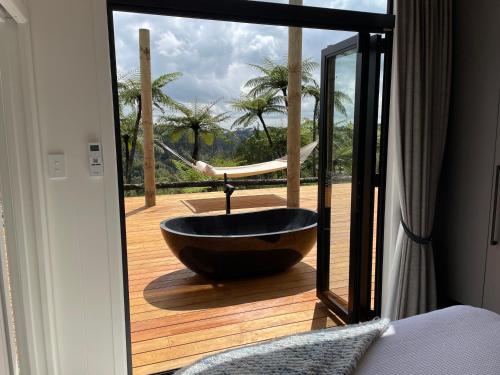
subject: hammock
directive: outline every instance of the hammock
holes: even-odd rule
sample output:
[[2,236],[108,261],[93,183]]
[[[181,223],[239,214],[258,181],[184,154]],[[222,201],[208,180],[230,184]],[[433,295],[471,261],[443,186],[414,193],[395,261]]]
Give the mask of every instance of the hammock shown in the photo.
[[[168,146],[161,142],[157,142],[158,145],[172,154],[182,161],[185,164],[207,176],[214,177],[218,177],[223,178],[225,174],[230,178],[237,178],[264,174],[286,169],[287,167],[287,156],[282,157],[271,161],[260,163],[241,166],[229,167],[215,167],[202,161],[191,161],[187,159]],[[318,141],[315,141],[305,146],[300,149],[300,163],[302,164],[309,156],[317,145]]]

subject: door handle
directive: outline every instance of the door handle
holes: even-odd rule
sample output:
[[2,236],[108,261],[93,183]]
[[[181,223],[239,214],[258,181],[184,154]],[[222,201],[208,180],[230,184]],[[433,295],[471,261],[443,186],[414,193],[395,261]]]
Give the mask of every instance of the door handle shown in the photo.
[[497,224],[498,204],[498,200],[500,171],[500,165],[496,166],[495,183],[494,190],[493,207],[493,211],[491,224],[490,237],[490,244],[492,245],[496,245],[498,244],[497,229]]

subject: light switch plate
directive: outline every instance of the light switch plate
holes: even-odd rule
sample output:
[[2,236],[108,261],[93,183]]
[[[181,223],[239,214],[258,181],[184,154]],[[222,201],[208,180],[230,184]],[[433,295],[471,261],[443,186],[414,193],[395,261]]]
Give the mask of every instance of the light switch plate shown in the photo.
[[54,179],[62,179],[66,178],[65,158],[63,154],[48,154],[48,172],[49,178]]

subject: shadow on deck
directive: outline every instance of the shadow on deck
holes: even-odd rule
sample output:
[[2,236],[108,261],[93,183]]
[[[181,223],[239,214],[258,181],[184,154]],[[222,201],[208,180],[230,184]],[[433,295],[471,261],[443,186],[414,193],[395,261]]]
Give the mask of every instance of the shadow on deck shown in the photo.
[[[294,281],[294,287],[277,290],[271,298],[279,298],[306,292],[314,289],[315,268],[301,262],[291,269],[277,275],[226,281],[211,281],[186,269],[179,270],[160,276],[147,285],[144,291],[144,297],[147,302],[161,309],[180,310],[202,309],[237,305],[260,301],[269,299],[270,284]],[[187,287],[176,289],[171,287],[180,286]],[[188,305],[183,303],[189,301]]]

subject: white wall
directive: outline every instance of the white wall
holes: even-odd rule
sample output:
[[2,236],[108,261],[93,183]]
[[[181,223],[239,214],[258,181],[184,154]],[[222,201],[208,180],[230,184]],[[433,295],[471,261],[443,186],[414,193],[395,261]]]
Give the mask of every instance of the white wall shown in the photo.
[[[26,108],[21,69],[24,60],[20,57],[18,25],[11,19],[0,24],[0,82],[2,122],[0,120],[0,188],[4,202],[7,247],[13,292],[12,301],[15,310],[16,334],[20,363],[24,373],[33,374],[47,374],[46,349],[51,346],[45,339],[44,328],[48,326],[44,320],[48,315],[43,312],[44,308],[41,303],[43,290],[38,264],[38,253],[41,248],[37,244],[42,225],[34,225],[35,199],[31,176],[30,159],[34,159],[33,147],[28,146],[32,137],[28,137],[27,121],[30,115]],[[50,299],[46,293],[46,301]]]
[[[111,90],[105,0],[26,0],[28,24],[19,26],[21,35],[19,46],[23,60],[23,79],[19,83],[24,89],[25,98],[32,97],[23,103],[27,116],[27,135],[33,145],[27,151],[33,179],[30,183],[35,193],[34,218],[40,232],[35,247],[40,272],[42,301],[44,314],[43,324],[49,355],[47,374],[82,374],[126,374],[125,335],[118,200]],[[99,141],[103,144],[105,174],[103,178],[88,177],[87,142]],[[55,152],[66,154],[66,180],[49,180],[46,173],[47,154]]]

